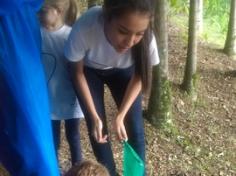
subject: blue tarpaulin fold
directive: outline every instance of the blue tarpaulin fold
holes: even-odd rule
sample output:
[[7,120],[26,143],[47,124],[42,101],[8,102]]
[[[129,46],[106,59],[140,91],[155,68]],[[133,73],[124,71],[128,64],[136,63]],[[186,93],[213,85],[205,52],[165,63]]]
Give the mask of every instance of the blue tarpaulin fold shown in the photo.
[[40,56],[41,42],[39,27],[36,15],[36,10],[38,10],[43,0],[0,0],[0,161],[13,176],[59,176],[58,168],[53,144],[47,90]]

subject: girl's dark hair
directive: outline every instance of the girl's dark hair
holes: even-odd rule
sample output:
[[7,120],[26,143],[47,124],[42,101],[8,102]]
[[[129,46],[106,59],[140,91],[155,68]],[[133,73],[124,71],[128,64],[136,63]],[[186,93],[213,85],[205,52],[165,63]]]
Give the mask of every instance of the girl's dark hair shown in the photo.
[[135,60],[135,72],[136,74],[141,76],[142,84],[142,88],[145,93],[148,89],[151,82],[151,68],[149,47],[151,38],[151,33],[150,26],[145,33],[141,41],[132,48],[132,56]]
[[[139,12],[145,14],[150,14],[150,20],[153,15],[154,11],[154,4],[152,0],[104,0],[103,12],[105,20],[110,21],[115,18],[119,18],[119,17],[127,12]],[[149,25],[149,26],[145,32],[143,37],[139,43],[132,47],[132,58],[134,58],[135,64],[135,73],[141,77],[143,91],[145,91],[148,89],[150,82],[150,67],[149,48],[151,37],[151,25]]]

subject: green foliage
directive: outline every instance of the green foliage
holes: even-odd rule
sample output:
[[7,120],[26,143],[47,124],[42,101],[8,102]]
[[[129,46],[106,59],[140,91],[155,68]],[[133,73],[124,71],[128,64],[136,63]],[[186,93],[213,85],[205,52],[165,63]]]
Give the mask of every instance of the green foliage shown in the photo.
[[171,12],[179,14],[183,13],[184,14],[188,14],[189,10],[189,0],[169,0],[169,3],[171,8]]
[[209,17],[212,16],[216,16],[214,15],[220,16],[220,14],[223,14],[229,10],[230,4],[230,0],[204,0],[204,11],[206,12],[205,15]]
[[[212,43],[223,46],[225,40],[228,27],[229,14],[230,10],[230,0],[203,0],[203,13],[204,17],[203,28],[203,32],[201,36],[203,40],[208,41],[206,42]],[[175,22],[181,26],[184,25],[188,26],[189,25],[185,23],[188,21],[188,18],[189,0],[185,1],[181,0],[169,0],[171,16],[175,18]],[[178,19],[180,14],[181,16],[185,15],[185,19],[180,20],[176,21],[177,17]]]
[[205,0],[204,3],[204,25],[203,38],[208,40],[208,42],[217,44],[222,46],[224,43],[228,27],[229,14],[230,8],[230,0]]

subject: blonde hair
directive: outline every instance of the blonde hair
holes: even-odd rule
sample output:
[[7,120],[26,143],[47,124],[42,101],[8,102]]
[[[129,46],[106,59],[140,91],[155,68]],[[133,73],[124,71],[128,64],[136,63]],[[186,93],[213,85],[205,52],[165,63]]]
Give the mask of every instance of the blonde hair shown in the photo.
[[75,0],[45,0],[44,6],[50,6],[55,8],[61,12],[64,18],[65,23],[70,26],[72,26],[76,20],[78,12],[78,8],[77,4]]
[[107,169],[101,164],[97,162],[89,160],[87,160],[77,165],[75,165],[64,175],[67,176],[110,176],[110,175]]

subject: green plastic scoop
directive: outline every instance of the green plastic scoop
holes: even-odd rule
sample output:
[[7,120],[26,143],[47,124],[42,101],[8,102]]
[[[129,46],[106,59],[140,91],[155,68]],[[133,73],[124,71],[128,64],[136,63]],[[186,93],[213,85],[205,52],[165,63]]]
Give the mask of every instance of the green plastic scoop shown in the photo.
[[123,145],[123,176],[143,176],[145,168],[143,160],[139,157],[132,147],[130,146],[128,142],[124,142]]

